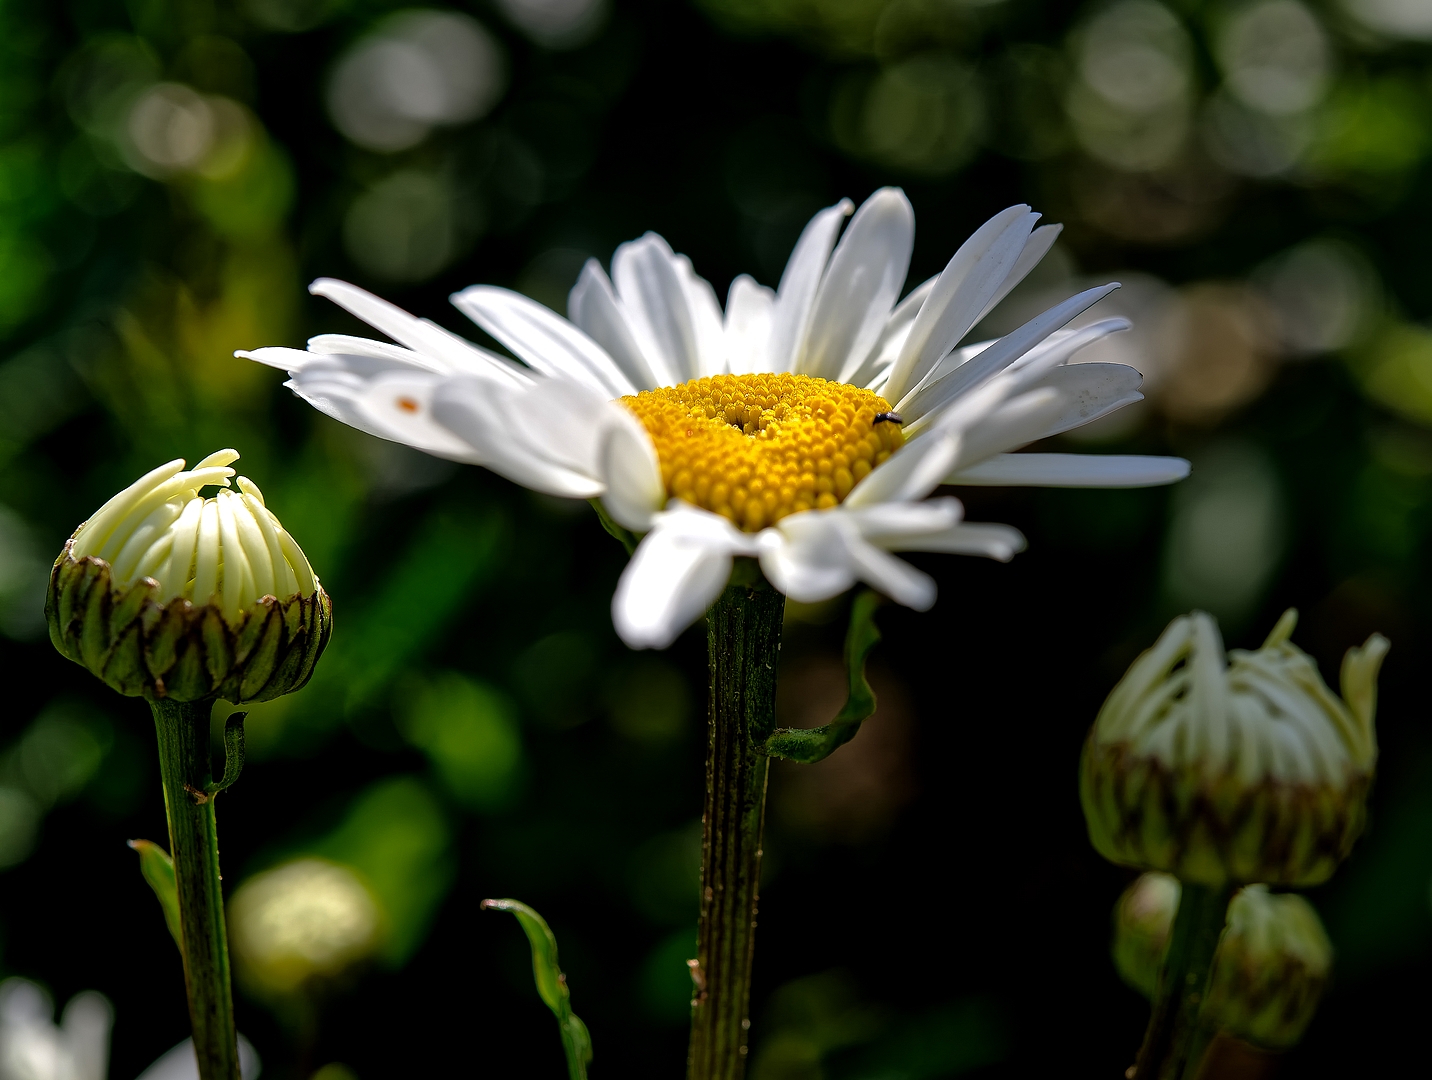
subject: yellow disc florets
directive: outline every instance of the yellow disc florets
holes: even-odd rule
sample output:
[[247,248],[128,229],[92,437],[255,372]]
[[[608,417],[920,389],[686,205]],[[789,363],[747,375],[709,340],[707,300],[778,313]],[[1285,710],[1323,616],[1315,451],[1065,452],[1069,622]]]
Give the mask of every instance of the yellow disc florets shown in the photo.
[[620,399],[641,421],[655,445],[667,494],[725,516],[744,531],[755,532],[797,511],[833,507],[847,496],[854,485],[904,443],[900,425],[884,398],[868,390],[815,377],[791,374],[717,375]]

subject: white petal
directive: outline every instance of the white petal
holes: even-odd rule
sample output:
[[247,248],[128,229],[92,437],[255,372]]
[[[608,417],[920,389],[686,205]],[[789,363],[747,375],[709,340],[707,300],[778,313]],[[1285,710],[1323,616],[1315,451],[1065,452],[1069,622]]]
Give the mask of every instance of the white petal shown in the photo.
[[914,234],[914,214],[907,198],[899,188],[883,188],[871,195],[855,214],[836,247],[819,287],[803,344],[794,369],[805,374],[844,381],[859,367],[880,335],[902,289],[908,269]]
[[247,359],[294,374],[301,370],[314,360],[314,354],[305,351],[284,347],[264,347],[252,350],[236,350],[233,356]]
[[660,511],[665,499],[665,492],[656,451],[645,430],[634,417],[627,413],[622,419],[613,423],[606,433],[600,452],[600,471],[606,488],[602,501],[608,513],[619,524],[637,533],[643,533],[651,528],[653,516]]
[[938,279],[933,276],[915,288],[892,311],[881,334],[866,359],[846,381],[879,392],[912,327],[921,307]]
[[754,554],[754,539],[739,532],[722,517],[674,501],[670,510],[657,515],[652,529],[642,541],[622,575],[612,601],[613,622],[620,637],[632,648],[666,648],[718,598],[731,574],[733,554]]
[[775,293],[770,289],[758,284],[748,275],[742,274],[733,279],[728,296],[724,327],[727,370],[734,374],[747,374],[767,370],[767,351],[771,334]]
[[445,363],[452,374],[490,374],[498,358],[427,320],[419,319],[370,293],[345,282],[321,277],[309,286],[310,293],[326,297],[403,345],[434,361]]
[[860,579],[901,603],[923,611],[934,602],[935,585],[928,576],[863,539],[856,524],[841,507],[826,511],[810,511],[791,515],[761,534],[761,565],[770,582],[788,596],[801,602],[816,602],[842,593]]
[[389,343],[347,335],[329,334],[309,338],[308,353],[321,356],[358,356],[385,361],[391,366],[410,367],[442,374],[451,374],[451,365],[444,362],[430,359],[410,349]]
[[843,505],[853,508],[881,503],[918,500],[932,491],[953,468],[958,457],[961,440],[957,434],[940,430],[927,432],[920,438],[907,443],[855,485]]
[[972,422],[963,425],[957,453],[949,465],[948,475],[1000,453],[1018,448],[1036,440],[1063,412],[1067,403],[1066,397],[1055,388],[1041,386],[1008,398],[992,409],[985,411]]
[[[589,418],[581,431],[570,433],[568,445],[543,446],[534,442],[532,431],[549,431],[571,417],[564,408],[559,416],[552,416],[552,409],[571,402],[561,402],[559,390],[576,390],[573,384],[548,381],[545,394],[535,389],[514,391],[468,379],[448,379],[435,386],[430,408],[435,420],[473,449],[483,465],[520,484],[543,493],[572,498],[592,498],[603,494],[603,486],[597,475],[596,450],[600,436]],[[574,467],[573,460],[587,449],[592,459],[587,467]],[[602,400],[601,405],[617,408]]]
[[688,257],[679,254],[675,258],[696,336],[700,375],[706,376],[725,373],[726,347],[722,312],[713,287],[696,273]]
[[516,292],[491,286],[473,286],[450,297],[452,303],[537,372],[550,376],[578,381],[610,398],[634,394],[636,389],[610,356],[595,342],[576,327],[544,306]]
[[619,245],[612,259],[612,278],[626,318],[635,338],[654,369],[660,364],[672,383],[681,383],[698,377],[702,374],[701,345],[696,320],[688,304],[685,276],[690,264],[683,268],[664,239],[650,231],[640,239]]
[[1006,370],[1015,371],[1034,364],[1049,366],[1066,363],[1080,350],[1112,334],[1130,329],[1132,324],[1126,318],[1117,317],[1100,320],[1075,329],[1062,329],[1049,336],[1045,341],[1031,349]]
[[1003,524],[962,522],[941,533],[924,536],[907,548],[898,544],[887,545],[893,550],[915,550],[956,554],[979,555],[1006,562],[1026,548],[1027,542],[1019,530]]
[[1037,217],[1026,204],[1011,207],[989,220],[964,243],[946,266],[923,307],[891,372],[887,396],[902,397],[921,381],[935,363],[961,340],[1018,262]]
[[914,417],[905,430],[912,437],[934,420],[939,411],[961,395],[996,375],[1078,315],[1118,287],[1117,283],[1111,283],[1076,295],[1051,308],[995,342],[939,380],[917,388],[896,406],[896,410]]
[[1013,268],[985,307],[976,318],[975,325],[984,319],[1034,268],[1050,250],[1064,228],[1060,223],[1035,228],[1028,238]]
[[1131,455],[1094,455],[1051,453],[1000,454],[963,469],[946,479],[945,483],[975,486],[1026,486],[1127,488],[1163,485],[1181,480],[1189,474],[1190,464],[1183,458]]
[[760,559],[763,573],[778,590],[798,602],[813,603],[841,594],[854,585],[857,579],[849,548],[852,536],[859,539],[854,529],[840,512],[831,511],[808,511],[790,515],[760,534],[761,548]]
[[605,272],[595,259],[588,259],[568,298],[568,311],[572,322],[606,350],[634,386],[641,390],[671,384],[672,380],[664,365],[644,354],[630,326],[620,303]]
[[853,205],[847,198],[817,213],[805,227],[787,263],[777,290],[767,362],[771,371],[791,372],[804,340],[815,297],[842,222],[852,211]]
[[1064,407],[1034,439],[1042,439],[1083,425],[1144,398],[1138,389],[1143,378],[1136,370],[1125,365],[1091,363],[1057,367],[1044,374],[1036,385],[1058,389],[1064,400]]
[[398,442],[437,456],[470,463],[482,463],[482,458],[472,447],[434,419],[432,411],[432,400],[437,387],[447,380],[442,377],[424,373],[394,371],[369,380],[349,399],[359,422],[348,421],[354,426],[388,440]]
[[869,542],[891,550],[918,549],[918,545],[906,542],[916,540],[920,537],[944,532],[961,522],[964,508],[958,499],[950,497],[913,502],[882,503],[854,508],[843,507],[843,512],[853,521],[863,538]]

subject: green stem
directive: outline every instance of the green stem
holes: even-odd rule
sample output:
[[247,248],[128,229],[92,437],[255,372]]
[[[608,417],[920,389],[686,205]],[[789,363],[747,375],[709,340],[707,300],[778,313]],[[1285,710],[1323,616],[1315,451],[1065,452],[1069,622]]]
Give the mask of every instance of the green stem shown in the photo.
[[730,585],[707,614],[710,688],[697,959],[693,965],[694,994],[687,1080],[741,1080],[746,1065],[749,997],[753,959],[768,762],[759,749],[774,729],[775,689],[785,597],[760,580],[753,585]]
[[1186,1070],[1192,1076],[1199,1064],[1190,1058],[1205,1045],[1200,1037],[1199,1012],[1205,997],[1214,954],[1225,924],[1232,888],[1204,886],[1184,883],[1168,951],[1160,977],[1145,1038],[1131,1077],[1137,1080],[1183,1080]]
[[236,1080],[240,1079],[215,819],[214,796],[205,793],[211,782],[209,718],[213,702],[178,703],[162,699],[151,701],[158,739],[160,766],[176,882],[181,930],[181,945],[192,1030],[201,1080]]

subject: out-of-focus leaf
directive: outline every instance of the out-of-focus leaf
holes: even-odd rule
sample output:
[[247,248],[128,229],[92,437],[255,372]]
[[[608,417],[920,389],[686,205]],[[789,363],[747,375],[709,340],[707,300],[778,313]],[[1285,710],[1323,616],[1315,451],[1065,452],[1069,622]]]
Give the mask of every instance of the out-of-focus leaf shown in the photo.
[[568,1064],[570,1080],[585,1080],[587,1067],[593,1056],[590,1036],[584,1023],[571,1011],[569,990],[566,979],[559,966],[556,938],[546,922],[534,909],[514,899],[486,899],[480,904],[483,910],[509,911],[517,918],[528,938],[532,952],[534,976],[539,995],[557,1019]]
[[151,841],[141,839],[128,841],[129,846],[139,854],[141,872],[154,892],[163,912],[166,924],[176,945],[182,948],[180,922],[175,871],[171,857],[163,847]]
[[764,749],[768,755],[808,765],[822,760],[855,736],[864,720],[874,713],[876,706],[875,695],[866,678],[865,666],[869,653],[880,640],[880,633],[874,622],[874,614],[881,601],[877,593],[864,589],[853,601],[844,652],[849,687],[847,701],[835,719],[828,724],[812,729],[779,728],[767,739]]

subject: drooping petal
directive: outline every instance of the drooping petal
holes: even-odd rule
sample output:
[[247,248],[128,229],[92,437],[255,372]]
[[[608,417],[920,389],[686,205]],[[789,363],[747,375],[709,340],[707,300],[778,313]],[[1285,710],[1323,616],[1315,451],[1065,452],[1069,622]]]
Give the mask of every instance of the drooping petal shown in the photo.
[[628,414],[625,419],[614,422],[606,433],[600,452],[600,470],[606,489],[601,498],[606,510],[617,523],[637,533],[643,533],[650,529],[654,515],[660,511],[665,500],[665,490],[655,449],[645,430],[636,419]]
[[863,361],[882,332],[906,279],[914,235],[914,211],[899,188],[883,188],[872,194],[857,211],[835,249],[819,287],[802,348],[797,355],[796,372],[844,382]]
[[604,348],[638,391],[671,384],[671,376],[659,358],[650,358],[644,353],[633,332],[609,279],[596,259],[588,259],[568,298],[569,317],[574,324]]
[[715,601],[729,578],[734,554],[754,554],[756,539],[738,531],[722,517],[674,501],[670,509],[656,516],[651,530],[643,539],[621,577],[612,601],[613,622],[620,637],[631,648],[666,648]]
[[947,264],[919,314],[889,375],[886,399],[903,397],[923,379],[933,365],[962,339],[1017,264],[1038,216],[1022,203],[1004,211],[989,220],[966,241]]
[[654,370],[659,364],[666,370],[656,372],[675,384],[699,377],[702,372],[701,344],[696,318],[689,306],[685,277],[690,264],[683,268],[664,239],[650,231],[639,239],[620,245],[612,258],[612,278],[629,327]]
[[535,370],[551,377],[575,380],[612,398],[636,393],[636,389],[614,361],[599,345],[576,327],[544,306],[518,293],[491,286],[473,286],[449,297],[455,306]]
[[789,516],[761,534],[761,566],[769,581],[788,596],[800,602],[815,602],[836,596],[860,579],[904,605],[923,611],[935,601],[935,583],[925,574],[866,541],[854,521],[840,508],[827,511],[809,511]]
[[728,296],[724,327],[727,370],[734,374],[748,374],[767,370],[767,352],[771,335],[775,295],[771,289],[760,285],[748,275],[742,274],[733,279]]
[[974,523],[962,522],[941,533],[924,536],[907,547],[899,543],[886,545],[891,550],[916,550],[929,552],[985,556],[1005,563],[1027,547],[1027,542],[1021,532],[1011,526],[994,523]]
[[1172,483],[1187,477],[1190,470],[1190,463],[1183,458],[1134,455],[1098,455],[1055,453],[999,454],[960,470],[946,479],[945,483],[974,486],[1024,486],[1126,488],[1154,486]]
[[432,407],[434,393],[446,379],[426,373],[391,371],[354,387],[311,382],[295,386],[295,392],[322,409],[314,396],[323,395],[324,403],[350,410],[353,418],[336,417],[377,437],[403,444],[436,456],[467,463],[486,464],[478,450],[436,420]]
[[817,213],[805,227],[785,267],[777,291],[767,358],[768,371],[791,372],[804,340],[816,294],[842,222],[853,211],[853,203],[846,198],[838,203]]
[[[473,450],[480,463],[519,484],[544,493],[563,497],[589,499],[604,493],[594,460],[589,469],[575,468],[570,461],[586,447],[592,447],[593,459],[599,436],[584,431],[569,448],[535,447],[528,433],[536,426],[548,424],[541,413],[553,403],[540,400],[532,391],[510,391],[463,379],[448,379],[435,386],[430,409],[435,420]],[[568,450],[559,458],[550,452],[554,449]],[[570,389],[572,384],[556,384]]]

